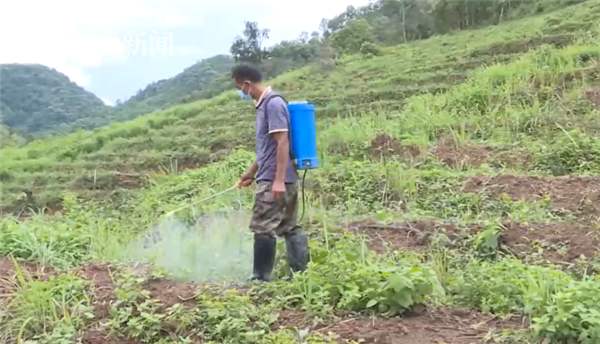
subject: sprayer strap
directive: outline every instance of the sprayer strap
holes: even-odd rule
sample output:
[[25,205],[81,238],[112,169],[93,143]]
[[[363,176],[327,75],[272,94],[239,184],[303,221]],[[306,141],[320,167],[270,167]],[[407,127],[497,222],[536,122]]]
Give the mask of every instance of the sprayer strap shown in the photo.
[[[279,97],[280,98],[285,102],[285,103],[287,107],[288,102],[287,101],[282,95],[276,93],[272,93],[264,99],[264,110],[265,118],[268,118],[268,103],[271,99]],[[288,115],[286,118],[288,128],[289,152],[290,157],[292,164],[294,164],[295,165],[293,153],[292,148],[292,137],[290,120],[289,116],[291,115],[288,110]]]

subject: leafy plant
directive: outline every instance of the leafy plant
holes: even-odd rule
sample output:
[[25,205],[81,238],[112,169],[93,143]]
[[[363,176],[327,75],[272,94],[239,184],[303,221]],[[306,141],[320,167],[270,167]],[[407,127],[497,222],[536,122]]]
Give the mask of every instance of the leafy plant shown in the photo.
[[240,293],[234,290],[228,290],[224,292],[212,292],[206,289],[205,292],[200,294],[198,298],[197,324],[200,326],[203,338],[220,343],[260,343],[262,339],[269,331],[270,327],[277,319],[277,313],[273,310],[274,304],[255,305],[251,300],[249,296]]
[[272,286],[276,289],[282,288],[286,294],[291,295],[287,300],[313,313],[325,315],[330,312],[338,310],[353,311],[371,311],[379,313],[397,314],[408,310],[416,304],[422,303],[432,294],[438,283],[433,271],[426,267],[408,262],[395,262],[387,258],[377,257],[349,238],[345,238],[336,243],[327,253],[323,252],[315,254],[308,270],[301,274],[297,274],[289,284]]
[[499,247],[499,240],[501,232],[501,225],[494,223],[488,224],[479,232],[471,239],[471,243],[475,252],[481,258],[495,258]]
[[596,279],[587,279],[586,280],[573,282],[552,296],[541,315],[533,318],[533,328],[537,336],[551,342],[564,343],[575,342],[585,344],[598,343],[600,340],[600,312],[597,305],[600,304],[600,285]]

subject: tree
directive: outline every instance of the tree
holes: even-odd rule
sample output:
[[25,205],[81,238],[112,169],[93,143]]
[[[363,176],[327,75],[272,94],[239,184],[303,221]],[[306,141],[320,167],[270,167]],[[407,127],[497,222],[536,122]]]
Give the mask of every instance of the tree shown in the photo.
[[358,52],[364,42],[372,42],[376,40],[372,28],[366,19],[360,19],[354,20],[349,23],[342,29],[334,33],[331,37],[332,46],[342,53],[349,53]]
[[255,64],[259,64],[264,59],[268,56],[268,52],[263,46],[264,42],[269,38],[269,30],[267,29],[260,30],[256,22],[245,22],[245,29],[243,33],[243,37],[238,36],[231,46],[230,51],[236,62],[246,62]]

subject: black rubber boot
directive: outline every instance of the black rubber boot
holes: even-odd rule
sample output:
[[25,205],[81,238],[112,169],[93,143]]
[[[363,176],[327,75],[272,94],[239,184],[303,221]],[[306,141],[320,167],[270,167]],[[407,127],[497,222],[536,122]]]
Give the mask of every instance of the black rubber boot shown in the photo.
[[250,280],[271,281],[271,275],[274,265],[276,250],[276,239],[272,236],[260,234],[254,234],[254,253],[253,274]]
[[297,228],[285,236],[288,263],[293,273],[303,271],[306,269],[309,259],[309,254],[308,239],[305,233],[301,228]]

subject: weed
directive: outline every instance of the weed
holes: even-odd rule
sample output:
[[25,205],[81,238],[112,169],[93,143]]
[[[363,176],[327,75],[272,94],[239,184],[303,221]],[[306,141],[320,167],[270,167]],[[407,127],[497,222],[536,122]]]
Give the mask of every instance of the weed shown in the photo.
[[17,288],[8,305],[7,313],[2,316],[0,329],[12,341],[18,342],[28,340],[38,340],[43,343],[69,343],[73,341],[76,333],[89,321],[94,317],[89,297],[86,292],[89,286],[86,281],[69,274],[51,276],[46,280],[36,280],[29,277],[21,269],[17,267]]

